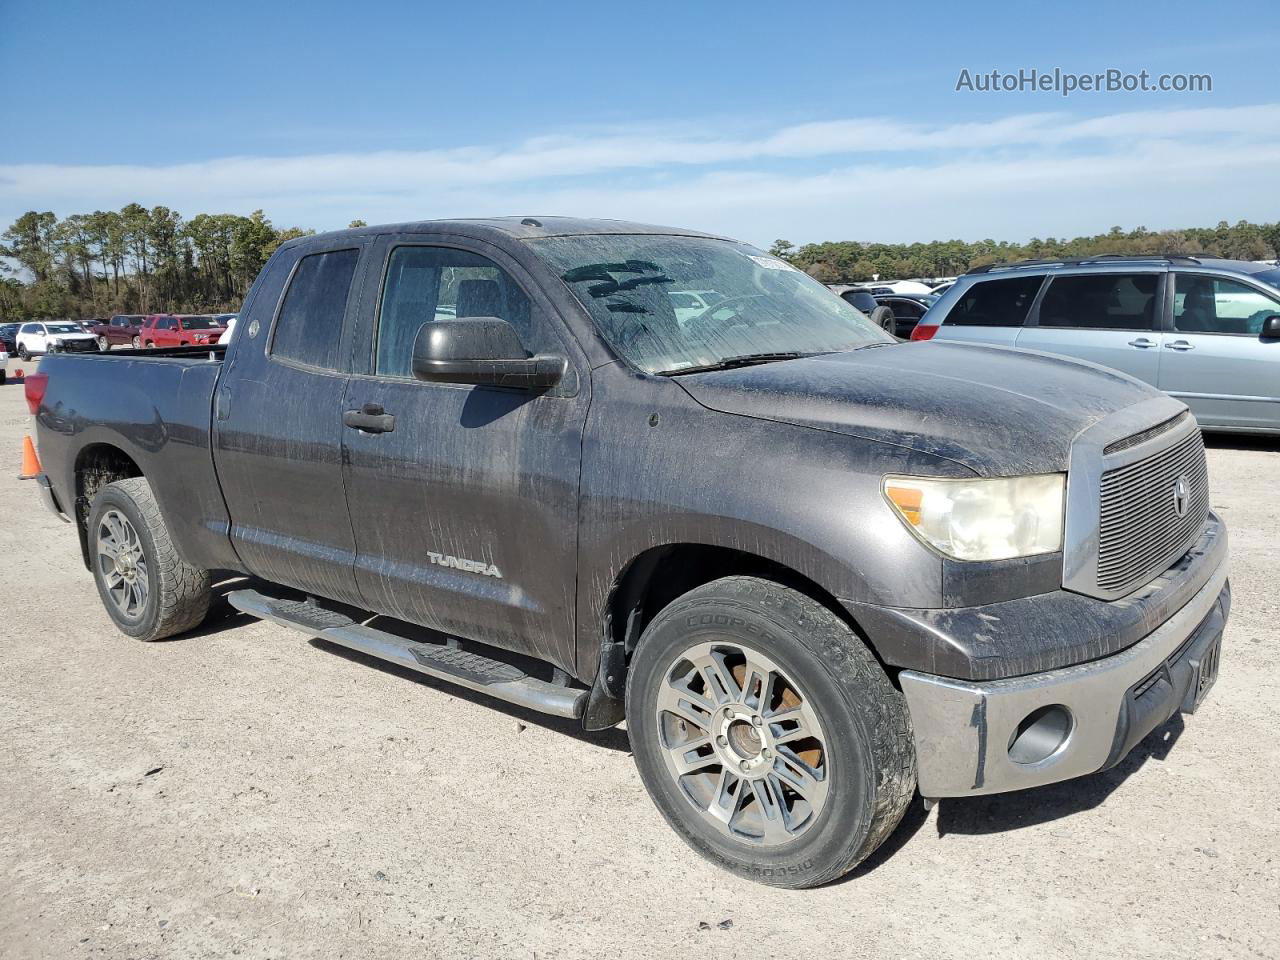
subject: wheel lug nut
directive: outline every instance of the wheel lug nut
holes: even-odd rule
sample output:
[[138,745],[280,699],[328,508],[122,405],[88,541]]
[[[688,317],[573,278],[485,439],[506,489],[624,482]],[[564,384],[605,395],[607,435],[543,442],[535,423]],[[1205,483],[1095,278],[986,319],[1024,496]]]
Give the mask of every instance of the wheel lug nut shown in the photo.
[[718,736],[717,739],[717,744],[721,747],[727,747],[728,743],[726,736]]
[[768,760],[772,756],[771,752],[768,748],[762,749],[761,755],[764,759]]
[[726,707],[724,710],[724,714],[726,718],[732,719],[734,715],[734,710],[730,707]]
[[754,715],[751,720],[752,724],[756,727],[761,727],[763,724],[763,718],[758,715]]

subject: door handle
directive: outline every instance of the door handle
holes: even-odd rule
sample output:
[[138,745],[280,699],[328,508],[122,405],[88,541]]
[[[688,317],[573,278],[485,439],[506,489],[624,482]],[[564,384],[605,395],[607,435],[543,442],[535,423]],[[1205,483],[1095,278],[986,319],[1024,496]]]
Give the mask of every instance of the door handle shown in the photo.
[[1147,338],[1138,338],[1128,342],[1130,346],[1144,349],[1156,346],[1155,342]]
[[1165,344],[1165,348],[1184,352],[1194,349],[1194,345],[1185,340],[1178,340]]
[[395,419],[394,415],[386,414],[381,404],[371,403],[365,403],[361,409],[344,411],[343,422],[345,426],[368,433],[387,433],[394,431]]

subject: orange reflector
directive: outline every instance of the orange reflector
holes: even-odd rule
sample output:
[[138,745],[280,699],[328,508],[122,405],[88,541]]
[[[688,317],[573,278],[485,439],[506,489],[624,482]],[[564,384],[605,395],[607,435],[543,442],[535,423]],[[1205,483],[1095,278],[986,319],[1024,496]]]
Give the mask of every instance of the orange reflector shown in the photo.
[[42,471],[41,467],[31,436],[27,434],[24,438],[22,452],[22,466],[19,479],[32,479],[39,475]]
[[920,524],[923,492],[917,488],[890,485],[886,485],[885,491],[887,496],[907,521],[914,526]]

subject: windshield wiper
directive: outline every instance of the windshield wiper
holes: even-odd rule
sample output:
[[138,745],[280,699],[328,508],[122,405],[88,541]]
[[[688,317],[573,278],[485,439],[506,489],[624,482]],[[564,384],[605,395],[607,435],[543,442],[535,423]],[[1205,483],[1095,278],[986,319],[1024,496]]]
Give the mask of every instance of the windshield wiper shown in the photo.
[[817,354],[801,352],[774,352],[747,354],[729,357],[711,363],[659,371],[657,375],[664,376],[673,376],[703,372],[725,370],[778,361],[809,357]]

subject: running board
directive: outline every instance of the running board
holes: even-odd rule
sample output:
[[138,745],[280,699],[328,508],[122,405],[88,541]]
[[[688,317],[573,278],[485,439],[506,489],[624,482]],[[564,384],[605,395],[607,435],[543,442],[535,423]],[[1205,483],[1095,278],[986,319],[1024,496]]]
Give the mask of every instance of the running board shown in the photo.
[[230,605],[248,615],[273,622],[323,640],[543,713],[578,720],[584,715],[589,691],[553,683],[530,676],[517,667],[453,645],[417,642],[358,622],[343,614],[306,602],[273,598],[253,590],[237,590],[226,595]]

